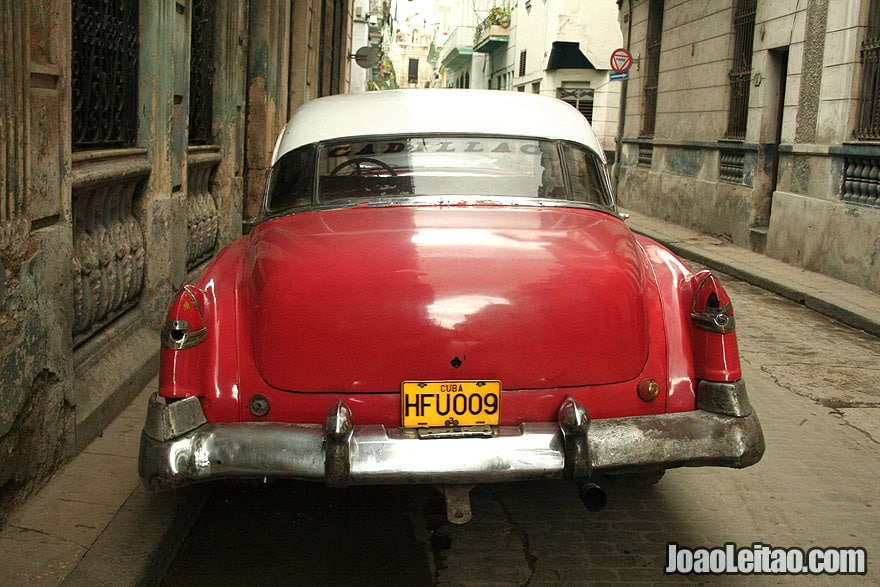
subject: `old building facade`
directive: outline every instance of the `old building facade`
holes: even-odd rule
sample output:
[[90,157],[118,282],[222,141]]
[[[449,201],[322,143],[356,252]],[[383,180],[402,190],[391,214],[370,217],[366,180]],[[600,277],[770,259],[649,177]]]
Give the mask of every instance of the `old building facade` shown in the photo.
[[731,239],[734,244],[880,292],[880,100],[877,96],[880,79],[880,3],[876,0],[720,0],[619,0],[620,18],[625,44],[636,61],[623,88],[620,165],[616,171],[620,201],[626,207]]
[[440,53],[442,84],[447,87],[490,89],[539,93],[565,100],[581,111],[592,124],[609,159],[615,156],[620,84],[609,79],[611,54],[622,42],[617,18],[618,12],[614,0],[591,0],[587,2],[571,0],[553,0],[521,2],[508,2],[501,0],[480,0],[460,4],[456,26],[447,36]]
[[309,98],[348,91],[352,0],[251,0],[247,2],[195,0],[49,0],[44,2],[0,0],[2,58],[0,67],[0,349],[0,517],[97,435],[154,375],[158,361],[158,332],[165,306],[176,289],[197,274],[218,249],[241,234],[241,221],[258,210],[274,139],[291,112]]

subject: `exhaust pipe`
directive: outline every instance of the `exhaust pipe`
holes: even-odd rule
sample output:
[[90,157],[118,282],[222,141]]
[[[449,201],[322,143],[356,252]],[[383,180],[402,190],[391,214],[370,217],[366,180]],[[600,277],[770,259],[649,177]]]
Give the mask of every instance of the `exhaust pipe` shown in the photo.
[[591,512],[599,512],[607,505],[607,493],[598,485],[592,482],[588,482],[579,485],[579,496],[586,509]]

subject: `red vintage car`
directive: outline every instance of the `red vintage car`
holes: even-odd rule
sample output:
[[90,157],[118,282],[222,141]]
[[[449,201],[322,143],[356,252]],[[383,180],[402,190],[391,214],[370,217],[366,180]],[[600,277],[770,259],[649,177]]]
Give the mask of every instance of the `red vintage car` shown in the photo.
[[406,90],[320,98],[297,111],[278,139],[262,209],[249,232],[223,249],[194,283],[183,286],[170,306],[163,331],[159,392],[151,398],[140,451],[140,474],[148,488],[161,489],[224,478],[287,478],[321,481],[332,487],[362,484],[433,484],[445,493],[451,522],[470,519],[469,487],[475,484],[564,477],[578,483],[586,506],[599,510],[607,499],[595,479],[616,474],[656,481],[666,468],[709,465],[745,468],[763,455],[763,435],[742,381],[731,302],[715,275],[694,272],[662,246],[629,230],[615,205],[602,149],[584,116],[564,102],[531,94],[466,90]]

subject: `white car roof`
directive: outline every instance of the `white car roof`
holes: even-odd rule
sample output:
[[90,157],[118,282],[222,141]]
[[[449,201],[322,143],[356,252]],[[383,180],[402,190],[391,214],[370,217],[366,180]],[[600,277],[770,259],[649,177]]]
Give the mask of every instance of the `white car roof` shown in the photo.
[[272,158],[273,165],[284,154],[303,145],[337,139],[376,135],[435,134],[478,134],[502,136],[516,136],[566,140],[581,144],[596,152],[604,161],[604,154],[594,132],[582,114],[566,102],[545,96],[520,92],[464,89],[410,89],[337,95],[311,100],[298,109],[280,134]]

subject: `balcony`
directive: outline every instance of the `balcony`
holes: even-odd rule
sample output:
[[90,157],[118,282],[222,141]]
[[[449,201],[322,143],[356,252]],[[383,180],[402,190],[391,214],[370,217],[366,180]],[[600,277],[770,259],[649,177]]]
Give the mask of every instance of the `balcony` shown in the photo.
[[476,28],[473,51],[480,53],[491,53],[509,42],[511,19],[510,10],[496,7],[492,9],[488,17],[481,23]]
[[459,26],[453,32],[442,46],[440,62],[447,71],[462,71],[469,68],[473,52],[473,43],[475,31],[475,27],[469,27]]

